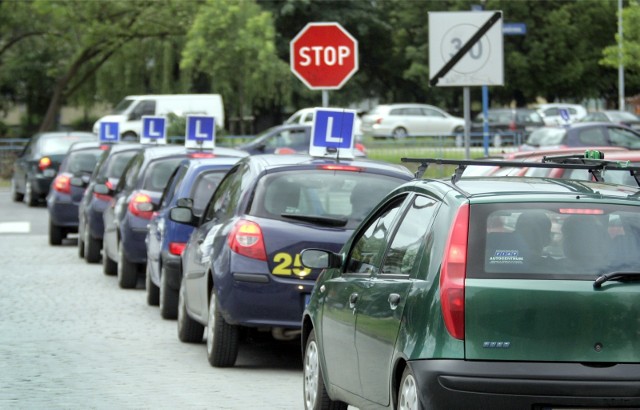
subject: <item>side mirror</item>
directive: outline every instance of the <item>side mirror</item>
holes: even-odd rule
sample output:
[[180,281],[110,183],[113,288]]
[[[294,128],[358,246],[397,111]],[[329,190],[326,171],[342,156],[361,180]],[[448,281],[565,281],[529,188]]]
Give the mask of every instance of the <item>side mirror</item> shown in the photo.
[[191,208],[185,207],[175,207],[170,210],[169,215],[170,220],[176,222],[185,224],[193,226],[196,226],[196,222]]
[[191,198],[179,198],[176,203],[178,207],[191,208],[193,208],[193,199]]
[[312,249],[304,249],[301,253],[301,262],[304,267],[316,269],[338,268],[341,264],[341,258],[337,254],[324,250],[310,248]]
[[93,187],[94,192],[99,194],[113,196],[113,192],[106,184],[102,183],[98,183]]

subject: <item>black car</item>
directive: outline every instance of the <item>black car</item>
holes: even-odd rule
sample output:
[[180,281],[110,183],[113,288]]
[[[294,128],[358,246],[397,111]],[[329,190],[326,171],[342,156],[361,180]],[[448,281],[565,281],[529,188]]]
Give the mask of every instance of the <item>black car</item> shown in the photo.
[[108,206],[113,197],[95,192],[93,188],[97,183],[105,184],[107,188],[114,188],[117,184],[129,161],[142,149],[143,145],[136,143],[120,143],[111,145],[109,150],[103,152],[90,179],[78,209],[78,255],[89,263],[95,263],[100,262],[104,230],[103,213]]
[[76,233],[78,229],[78,207],[99,158],[101,154],[109,149],[109,145],[96,141],[92,142],[81,142],[73,144],[70,148],[58,171],[57,175],[53,182],[47,198],[47,205],[49,216],[49,244],[54,245],[60,245],[65,237],[70,233]]
[[[488,144],[498,147],[505,145],[518,145],[522,144],[530,133],[539,128],[545,126],[544,120],[536,110],[523,108],[506,108],[502,109],[489,109],[487,112],[487,121],[489,137]],[[480,112],[473,121],[471,125],[472,144],[476,145],[483,145],[484,119],[484,113]]]
[[525,143],[521,148],[523,150],[532,150],[569,147],[590,147],[613,146],[632,149],[640,148],[640,133],[626,126],[607,122],[578,122],[562,126],[548,126],[540,128],[530,134]]
[[25,201],[28,206],[36,206],[48,195],[52,181],[57,173],[59,167],[69,148],[73,143],[83,141],[97,141],[97,136],[93,133],[71,131],[67,132],[54,132],[38,133],[32,137],[14,163],[12,181],[11,179],[12,199],[16,202]]

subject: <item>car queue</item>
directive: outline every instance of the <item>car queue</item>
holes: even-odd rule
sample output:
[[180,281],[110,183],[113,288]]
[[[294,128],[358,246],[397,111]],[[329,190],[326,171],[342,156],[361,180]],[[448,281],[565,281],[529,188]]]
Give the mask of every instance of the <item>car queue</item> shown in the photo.
[[[177,337],[184,342],[206,342],[207,359],[213,367],[233,367],[240,343],[252,333],[267,333],[282,341],[300,337],[303,354],[303,391],[305,408],[399,408],[404,409],[614,407],[640,407],[640,366],[637,313],[640,309],[640,260],[634,257],[640,237],[640,187],[551,177],[465,176],[466,167],[519,166],[505,161],[451,161],[458,167],[450,181],[424,179],[403,167],[342,155],[343,151],[324,145],[325,154],[255,155],[215,148],[206,155],[179,147],[147,147],[133,143],[137,148],[112,184],[106,174],[90,176],[98,182],[84,194],[109,200],[103,212],[104,242],[102,253],[105,274],[117,274],[120,287],[134,287],[144,279],[148,305],[159,305],[162,318],[177,319]],[[597,171],[622,166],[601,158],[545,165],[540,168]],[[87,222],[84,218],[79,255],[87,260]],[[126,212],[142,220],[129,223],[132,235],[122,229]],[[439,159],[404,159],[420,164],[422,171]],[[628,164],[621,167],[632,175],[640,170]],[[95,170],[112,154],[104,153]],[[147,165],[161,158],[156,167]],[[206,170],[219,172],[206,177]]]

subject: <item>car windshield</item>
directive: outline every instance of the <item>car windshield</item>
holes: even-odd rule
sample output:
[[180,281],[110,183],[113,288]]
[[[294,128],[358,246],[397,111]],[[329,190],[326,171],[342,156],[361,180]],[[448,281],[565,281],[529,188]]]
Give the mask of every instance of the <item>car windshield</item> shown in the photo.
[[640,269],[640,255],[636,250],[640,243],[640,212],[634,207],[600,204],[579,205],[566,203],[509,205],[505,204],[477,205],[471,213],[474,220],[470,222],[470,243],[476,246],[469,264],[470,268],[469,276],[480,277],[520,277],[525,273],[529,279],[539,279],[553,277],[559,279],[594,279],[599,275],[614,272]]
[[72,144],[81,141],[88,141],[96,139],[96,137],[90,134],[85,136],[79,135],[68,135],[60,136],[42,137],[39,143],[41,153],[44,155],[66,154]]
[[249,213],[251,215],[292,222],[296,220],[331,226],[344,226],[352,230],[382,198],[386,194],[404,181],[395,178],[374,174],[344,171],[330,171],[317,169],[273,173],[262,178],[258,183]]
[[538,129],[532,132],[527,139],[526,144],[533,146],[547,146],[560,145],[565,137],[567,131],[564,128],[549,127]]
[[526,123],[542,123],[543,121],[542,116],[541,118],[540,114],[533,110],[529,111],[517,111],[516,114],[516,118],[517,122]]
[[135,101],[131,99],[122,99],[113,110],[112,113],[113,115],[121,114]]
[[165,158],[154,161],[150,163],[145,173],[144,182],[142,188],[143,189],[156,192],[162,192],[166,186],[168,181],[175,169],[184,158],[182,156],[177,158]]

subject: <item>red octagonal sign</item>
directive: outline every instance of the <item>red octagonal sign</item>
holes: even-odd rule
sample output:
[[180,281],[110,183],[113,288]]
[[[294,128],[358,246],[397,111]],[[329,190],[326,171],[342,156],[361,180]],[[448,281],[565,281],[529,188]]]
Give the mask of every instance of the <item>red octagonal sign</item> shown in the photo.
[[308,23],[290,43],[290,62],[292,72],[311,89],[339,89],[358,69],[358,42],[339,23]]

